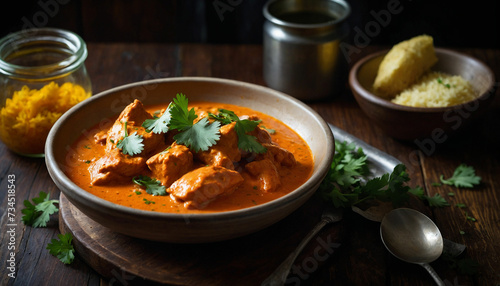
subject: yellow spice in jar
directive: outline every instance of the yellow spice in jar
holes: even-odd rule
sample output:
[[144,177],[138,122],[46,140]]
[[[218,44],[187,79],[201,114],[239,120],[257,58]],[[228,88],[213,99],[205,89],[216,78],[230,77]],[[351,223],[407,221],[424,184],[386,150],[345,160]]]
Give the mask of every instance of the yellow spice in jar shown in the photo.
[[52,82],[42,87],[40,90],[30,88],[25,85],[21,90],[14,92],[13,98],[8,98],[5,105],[0,111],[0,135],[4,143],[12,150],[18,153],[25,154],[43,154],[46,138],[51,128],[58,118],[66,111],[76,104],[91,96],[81,85],[66,82],[60,86],[54,82]]

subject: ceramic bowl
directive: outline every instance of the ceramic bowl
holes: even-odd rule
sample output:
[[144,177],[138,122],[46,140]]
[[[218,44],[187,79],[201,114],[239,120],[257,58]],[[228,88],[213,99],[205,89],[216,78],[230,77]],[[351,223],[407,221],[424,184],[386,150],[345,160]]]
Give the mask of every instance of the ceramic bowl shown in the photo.
[[478,94],[476,99],[456,106],[431,108],[421,107],[412,107],[396,104],[373,93],[372,88],[380,63],[389,50],[381,51],[367,56],[358,61],[351,69],[349,75],[349,85],[357,102],[366,115],[388,135],[397,139],[408,140],[427,138],[441,140],[469,123],[485,111],[490,104],[495,93],[495,81],[494,74],[488,66],[473,57],[447,49],[435,48],[438,61],[431,69],[453,75],[460,75],[471,83]]
[[[72,108],[60,118],[51,130],[46,143],[46,163],[50,175],[57,186],[73,205],[96,222],[116,232],[135,237],[150,240],[177,243],[199,243],[226,240],[255,232],[271,225],[284,218],[303,204],[316,190],[329,169],[334,152],[334,141],[332,133],[326,122],[313,110],[298,100],[284,94],[265,87],[231,80],[208,78],[166,78],[134,83],[114,88],[96,95]],[[66,150],[80,136],[97,124],[104,118],[118,115],[122,109],[136,98],[142,101],[145,105],[154,104],[168,104],[179,91],[186,94],[192,102],[199,100],[234,104],[244,106],[272,115],[291,127],[309,144],[315,159],[313,174],[303,185],[286,195],[268,203],[240,210],[209,214],[183,214],[163,213],[139,210],[115,204],[90,194],[73,183],[64,172],[67,163]]]

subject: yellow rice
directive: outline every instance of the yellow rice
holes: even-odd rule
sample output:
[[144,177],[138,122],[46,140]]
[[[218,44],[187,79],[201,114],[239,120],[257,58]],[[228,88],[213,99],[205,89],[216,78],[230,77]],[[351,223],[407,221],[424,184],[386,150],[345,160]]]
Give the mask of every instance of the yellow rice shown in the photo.
[[67,82],[60,86],[53,81],[43,87],[39,90],[30,88],[24,85],[21,90],[14,92],[13,98],[8,98],[5,105],[0,111],[0,135],[3,141],[9,148],[18,153],[27,154],[42,154],[44,150],[45,141],[51,128],[58,118],[66,111],[73,106],[86,98],[90,97],[90,93],[85,91],[84,88],[79,85]]

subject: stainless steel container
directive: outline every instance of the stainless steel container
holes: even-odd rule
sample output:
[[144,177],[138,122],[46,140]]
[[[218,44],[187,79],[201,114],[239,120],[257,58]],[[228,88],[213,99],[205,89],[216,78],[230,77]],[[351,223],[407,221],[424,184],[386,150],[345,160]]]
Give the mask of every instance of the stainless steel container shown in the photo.
[[283,92],[305,101],[324,99],[334,95],[345,87],[341,79],[346,69],[346,65],[339,48],[341,41],[348,33],[348,28],[345,20],[350,13],[350,6],[344,0],[271,0],[263,7],[263,13],[265,17],[263,43],[263,74],[267,85],[272,88]]

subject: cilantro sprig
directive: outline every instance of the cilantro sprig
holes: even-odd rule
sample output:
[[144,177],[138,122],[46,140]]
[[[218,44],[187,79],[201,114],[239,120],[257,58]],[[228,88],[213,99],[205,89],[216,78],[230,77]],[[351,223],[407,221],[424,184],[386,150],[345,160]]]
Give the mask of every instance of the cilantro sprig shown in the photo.
[[425,195],[423,188],[419,187],[417,187],[412,189],[408,191],[420,199],[427,202],[431,207],[445,207],[450,205],[446,199],[442,197],[439,193],[437,193],[433,196],[432,197]]
[[178,94],[173,100],[171,111],[170,128],[181,131],[172,138],[178,143],[187,146],[195,152],[208,150],[208,148],[216,144],[220,137],[219,129],[221,124],[217,122],[210,123],[207,118],[203,118],[194,124],[194,120],[198,117],[195,113],[194,108],[188,109],[188,100],[184,94]]
[[195,123],[195,121],[198,117],[195,113],[194,108],[188,109],[188,99],[184,94],[180,93],[175,97],[166,110],[160,117],[146,120],[142,125],[144,127],[149,131],[159,134],[168,132],[170,130],[175,130],[180,131],[173,138],[178,144],[182,144],[188,147],[195,152],[208,150],[208,148],[216,144],[216,143],[220,138],[219,128],[221,123],[217,122],[210,123],[207,118],[203,118]]
[[162,196],[167,194],[166,191],[166,187],[162,185],[161,185],[160,181],[154,179],[147,176],[141,175],[140,176],[134,177],[133,180],[134,183],[144,188],[145,188],[146,192],[149,194],[156,196]]
[[147,131],[152,132],[156,134],[166,133],[169,129],[168,125],[170,121],[171,115],[170,113],[171,103],[160,117],[156,117],[156,116],[152,119],[146,119],[143,123],[142,125]]
[[[60,200],[50,200],[50,196],[41,190],[38,197],[32,198],[33,204],[28,200],[24,200],[24,204],[25,208],[20,211],[23,213],[22,220],[24,224],[35,228],[42,227],[46,227],[51,215],[59,211],[58,205]],[[53,238],[46,248],[51,252],[49,253],[60,259],[64,264],[70,264],[74,259],[74,249],[72,243],[72,237],[71,233],[66,233],[65,235],[59,234],[59,240]]]
[[124,124],[124,138],[120,139],[117,144],[116,146],[117,148],[122,150],[123,154],[127,154],[132,156],[138,154],[140,154],[144,148],[143,139],[143,135],[138,135],[136,131],[130,135],[128,134],[127,125],[128,121],[126,121],[122,124]]
[[247,119],[240,119],[233,111],[225,109],[219,109],[219,113],[217,115],[215,114],[209,113],[210,118],[214,119],[220,122],[224,125],[229,124],[235,121],[235,130],[237,134],[238,138],[238,148],[245,151],[250,152],[259,153],[264,153],[268,150],[258,142],[255,136],[246,133],[251,132],[259,125],[260,121],[251,120]]
[[55,213],[59,210],[56,204],[59,204],[59,200],[51,200],[48,194],[42,191],[41,190],[38,197],[32,198],[33,204],[28,200],[24,200],[24,204],[25,208],[21,211],[24,215],[22,216],[22,220],[26,225],[31,226],[35,228],[42,227],[46,227],[51,215]]
[[461,187],[468,188],[472,188],[476,185],[480,185],[481,177],[476,175],[474,168],[465,164],[460,164],[455,170],[452,177],[445,179],[443,175],[440,176],[441,183],[454,186],[459,188]]
[[55,239],[51,239],[51,243],[48,244],[46,248],[52,255],[56,256],[59,260],[65,264],[71,264],[75,258],[74,254],[75,250],[72,243],[73,236],[69,232],[65,234],[59,234],[58,236],[59,240]]
[[399,164],[395,166],[392,172],[363,182],[362,177],[366,176],[369,172],[367,162],[367,158],[362,148],[358,148],[352,143],[342,142],[336,141],[336,150],[331,167],[327,175],[320,185],[319,190],[321,196],[328,201],[332,202],[335,207],[348,207],[356,205],[364,201],[372,199],[391,202],[395,206],[400,205],[409,198],[408,194],[410,187],[404,184],[410,179],[403,164]]

